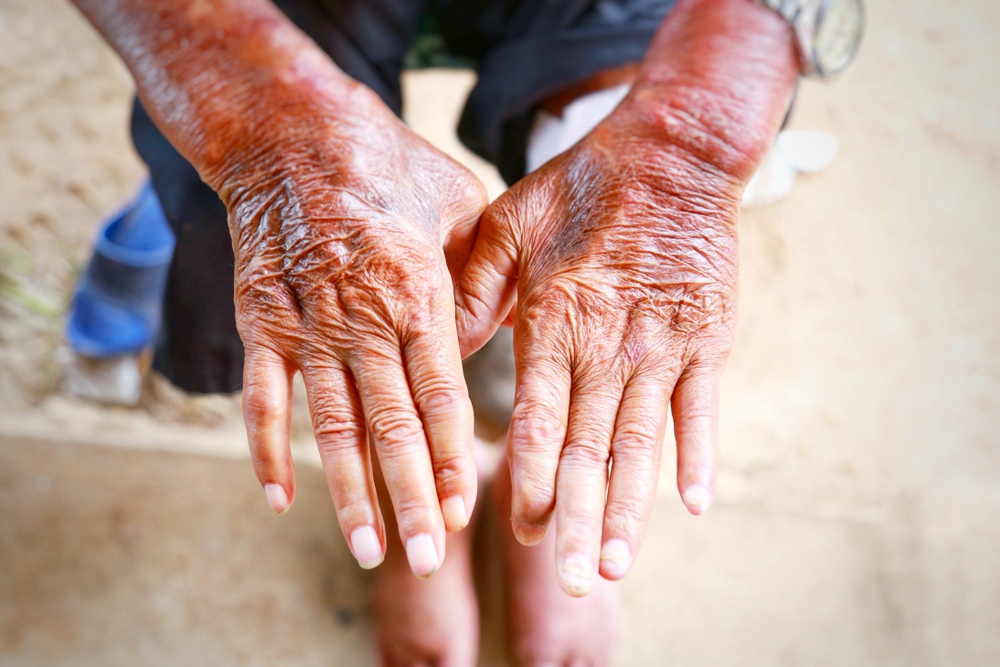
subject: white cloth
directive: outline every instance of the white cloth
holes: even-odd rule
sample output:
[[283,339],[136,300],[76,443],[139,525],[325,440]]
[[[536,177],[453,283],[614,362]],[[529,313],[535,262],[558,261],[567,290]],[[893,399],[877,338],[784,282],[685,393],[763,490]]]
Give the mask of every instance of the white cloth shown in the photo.
[[[787,130],[780,133],[758,170],[746,188],[742,201],[743,207],[764,206],[777,202],[789,194],[799,172],[816,173],[826,168],[834,159],[838,150],[838,140],[829,133],[813,129],[809,130]],[[579,97],[565,107],[561,118],[542,110],[537,112],[530,132],[526,153],[527,172],[531,173],[554,157],[571,148],[611,113],[630,91],[629,83],[598,91]]]
[[826,168],[834,159],[838,150],[838,142],[834,136],[820,130],[787,130],[780,133],[757,171],[745,190],[741,204],[745,207],[765,206],[775,203],[788,195],[792,188],[799,172],[816,173]]
[[571,148],[611,113],[630,91],[631,84],[623,84],[618,86],[597,91],[580,97],[564,107],[561,118],[543,110],[538,111],[535,116],[527,145],[526,156],[527,173],[533,172],[554,157]]

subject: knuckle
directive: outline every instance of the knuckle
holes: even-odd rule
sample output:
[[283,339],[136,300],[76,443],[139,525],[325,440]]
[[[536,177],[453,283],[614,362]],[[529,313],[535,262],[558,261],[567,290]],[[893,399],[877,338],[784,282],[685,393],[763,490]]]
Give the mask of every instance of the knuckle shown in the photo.
[[366,523],[371,521],[374,517],[372,501],[367,494],[367,489],[360,489],[356,490],[349,487],[338,488],[335,496],[336,510],[339,522],[346,527],[358,522]]
[[564,418],[550,404],[540,401],[521,399],[515,406],[511,416],[509,442],[512,449],[520,451],[533,451],[557,449],[562,446],[565,435]]
[[419,448],[426,450],[426,445],[422,425],[415,417],[401,410],[386,410],[372,416],[369,425],[371,434],[377,445],[388,456],[399,456],[408,454]]
[[274,401],[270,393],[262,386],[255,384],[249,384],[244,387],[241,400],[243,415],[249,429],[269,419],[273,413]]
[[630,458],[635,457],[647,457],[651,454],[657,452],[660,444],[657,425],[650,423],[629,422],[619,426],[612,449],[616,457],[620,455]]
[[321,453],[334,454],[346,448],[356,447],[359,443],[363,443],[365,432],[364,427],[354,417],[341,413],[332,411],[319,414],[314,418],[314,431],[317,443]]
[[565,289],[560,289],[550,284],[540,286],[525,296],[523,307],[519,309],[519,318],[528,326],[530,331],[539,331],[544,330],[546,326],[554,321],[563,321],[572,302]]
[[428,498],[421,494],[413,494],[394,499],[394,507],[397,520],[401,527],[411,529],[426,523],[431,520],[434,509]]
[[629,498],[625,499],[609,499],[605,515],[605,526],[607,530],[619,535],[633,535],[641,532],[647,521],[649,513],[649,509],[646,503],[640,501],[636,498]]
[[595,438],[577,438],[563,449],[560,465],[570,468],[579,469],[606,469],[610,460],[610,452],[607,447],[597,442]]
[[555,501],[555,488],[553,480],[545,481],[532,476],[526,475],[519,480],[513,492],[513,515],[526,522],[531,523],[548,514],[554,509]]
[[[400,300],[409,303],[417,303],[421,305],[428,300],[436,298],[440,290],[445,273],[444,257],[425,248],[408,248],[405,256],[397,258],[385,265],[382,277],[393,290],[398,290]],[[414,308],[413,313],[418,314],[420,310]]]
[[447,457],[434,456],[434,462],[435,477],[439,484],[450,485],[475,480],[476,469],[471,453],[463,453]]
[[277,257],[261,257],[254,254],[251,259],[237,267],[234,294],[237,310],[257,314],[276,309],[284,311],[293,306],[293,298],[284,279],[284,275]]
[[433,376],[411,380],[414,401],[421,413],[425,415],[454,412],[467,407],[468,399],[466,393],[449,378],[432,375]]

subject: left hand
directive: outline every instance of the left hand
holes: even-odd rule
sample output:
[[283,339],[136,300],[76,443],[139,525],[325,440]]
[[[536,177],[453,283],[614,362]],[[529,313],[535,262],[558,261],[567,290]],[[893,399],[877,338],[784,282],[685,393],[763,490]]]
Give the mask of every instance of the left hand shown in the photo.
[[[517,299],[514,334],[518,385],[507,445],[513,485],[512,522],[516,536],[524,544],[538,543],[554,510],[557,530],[557,566],[563,589],[574,596],[588,593],[598,574],[613,580],[626,575],[639,549],[654,499],[668,408],[672,408],[678,459],[678,489],[689,511],[699,515],[710,505],[715,487],[718,381],[733,341],[736,307],[738,201],[755,156],[746,156],[667,108],[650,123],[649,113],[628,112],[628,101],[578,144],[521,181],[484,212],[475,248],[457,289],[459,336],[466,355],[485,343]],[[664,138],[680,134],[686,141],[673,143]]]

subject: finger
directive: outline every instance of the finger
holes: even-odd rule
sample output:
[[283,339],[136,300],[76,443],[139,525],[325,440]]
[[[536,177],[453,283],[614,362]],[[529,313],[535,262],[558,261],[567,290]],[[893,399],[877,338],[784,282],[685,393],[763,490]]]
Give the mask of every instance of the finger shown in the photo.
[[476,500],[478,486],[473,444],[473,412],[463,374],[461,357],[455,331],[453,306],[449,302],[444,309],[447,317],[429,331],[412,331],[402,350],[411,392],[429,444],[437,492],[446,530],[457,531],[468,525]]
[[369,435],[375,447],[397,519],[400,538],[405,548],[411,569],[417,577],[431,576],[440,566],[445,554],[445,530],[440,508],[430,454],[422,423],[414,405],[398,348],[390,343],[382,343],[378,349],[370,345],[369,354],[352,361],[351,368],[357,383]]
[[508,195],[504,195],[485,210],[480,220],[477,238],[472,253],[456,286],[455,293],[457,330],[463,358],[481,348],[490,338],[509,313],[515,297],[517,276],[516,250],[512,229],[513,216],[503,207]]
[[711,504],[714,496],[718,435],[718,415],[719,371],[713,368],[694,365],[689,365],[682,374],[673,392],[672,408],[678,460],[677,480],[678,490],[690,513],[697,515],[703,514]]
[[589,365],[577,371],[570,406],[566,443],[560,459],[557,483],[556,524],[556,565],[560,585],[566,593],[575,596],[587,595],[593,587],[598,571],[611,445],[617,415],[622,398],[622,382]]
[[242,407],[248,438],[251,457],[257,477],[264,488],[267,500],[274,511],[280,515],[290,509],[295,493],[295,475],[289,444],[293,366],[282,356],[265,347],[247,345],[244,366],[244,385],[242,393]]
[[363,569],[372,569],[382,562],[385,552],[385,533],[383,520],[378,506],[363,414],[358,396],[349,373],[336,362],[314,363],[303,366],[303,377],[306,387],[316,440],[340,526],[355,557]]
[[502,323],[502,326],[509,328],[513,328],[515,324],[516,320],[517,312],[517,296],[515,291],[513,303],[505,318]]
[[640,548],[643,535],[653,506],[659,473],[660,457],[667,417],[670,386],[658,372],[639,370],[626,387],[619,410],[611,447],[612,461],[607,501],[604,513],[602,542],[600,557],[600,574],[605,578],[615,580],[624,577],[629,571]]
[[[513,532],[520,543],[527,546],[538,544],[544,537],[547,525],[555,508],[557,471],[559,467],[559,458],[566,436],[571,379],[567,363],[550,358],[546,359],[535,355],[518,355],[515,401],[507,437],[507,450],[512,486],[512,504],[511,517]],[[538,349],[529,341],[523,341],[532,350]]]
[[489,203],[489,196],[482,182],[459,165],[455,164],[456,168],[468,178],[455,179],[453,183],[454,189],[445,200],[441,218],[441,231],[444,235],[442,243],[446,261],[452,280],[457,282],[469,258],[475,243],[480,216]]

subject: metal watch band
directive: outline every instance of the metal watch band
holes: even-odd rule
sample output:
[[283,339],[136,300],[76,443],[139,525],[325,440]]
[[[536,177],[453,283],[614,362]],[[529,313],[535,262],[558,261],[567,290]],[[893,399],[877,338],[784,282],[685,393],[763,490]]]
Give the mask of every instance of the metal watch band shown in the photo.
[[791,24],[797,16],[809,2],[809,0],[758,0],[759,3],[777,12]]
[[792,29],[796,45],[796,50],[803,75],[814,75],[816,71],[810,52],[805,47],[800,29],[797,22],[813,0],[754,0],[759,4],[776,12],[786,20]]

